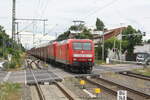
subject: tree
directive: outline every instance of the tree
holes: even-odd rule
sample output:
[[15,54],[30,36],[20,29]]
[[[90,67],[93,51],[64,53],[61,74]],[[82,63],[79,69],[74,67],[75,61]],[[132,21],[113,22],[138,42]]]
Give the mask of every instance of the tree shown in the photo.
[[60,41],[67,39],[68,39],[70,32],[71,31],[67,31],[63,33],[64,34],[59,35],[57,39],[55,40]]
[[103,31],[105,26],[103,22],[98,18],[97,17],[96,24],[96,29],[100,31]]
[[[23,46],[20,44],[18,44],[10,38],[9,37],[6,33],[4,29],[4,27],[0,26],[0,56],[5,58],[5,56],[6,58],[8,53],[14,55],[16,55],[17,50],[21,50],[20,51],[24,50]],[[15,48],[12,48],[12,46],[13,44]],[[13,51],[14,52],[11,52],[11,48]]]
[[86,27],[82,24],[78,24],[80,25],[74,25],[70,26],[69,30],[80,31],[84,30]]
[[[123,41],[116,39],[118,38],[113,37],[111,38],[107,40],[105,40],[104,44],[105,46],[104,51],[105,52],[104,55],[105,53],[104,57],[106,58],[108,53],[109,48],[111,51],[114,47],[114,40],[115,42],[115,48],[117,51],[115,52],[119,53],[120,45],[120,41],[122,44],[122,53],[127,49],[128,41],[124,40]],[[96,54],[98,59],[102,59],[102,45],[103,44],[99,43],[97,48],[96,49]]]
[[77,39],[93,39],[93,36],[90,31],[91,30],[85,29],[80,33],[79,33],[74,37]]
[[[90,29],[88,29],[82,25],[77,25],[79,26],[72,26],[68,29],[70,30],[79,31],[81,31],[81,33],[77,33],[75,36],[76,39],[93,39],[93,35],[91,34]],[[57,39],[55,40],[60,41],[70,38],[69,37],[70,33],[71,35],[70,31],[67,31],[63,33],[64,34],[59,35]]]
[[141,31],[138,30],[138,31],[131,26],[129,25],[125,30],[124,29],[122,33],[123,35],[123,40],[124,40],[128,41],[127,50],[127,51],[129,55],[132,54],[133,54],[134,48],[134,46],[142,43],[142,36]]
[[148,42],[146,43],[150,43],[150,39],[146,41]]

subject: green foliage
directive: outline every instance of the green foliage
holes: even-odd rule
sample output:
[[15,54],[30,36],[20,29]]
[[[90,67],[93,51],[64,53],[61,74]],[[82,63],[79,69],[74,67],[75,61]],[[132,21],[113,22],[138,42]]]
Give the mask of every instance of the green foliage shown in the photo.
[[10,38],[9,37],[6,33],[3,27],[1,25],[0,28],[0,48],[2,48],[2,50],[0,50],[0,56],[4,56],[3,57],[7,56],[8,53],[12,54],[13,55],[14,55],[14,51],[17,51],[15,50],[19,51],[18,50],[23,51],[24,51],[24,49],[22,45],[20,44],[18,44]]
[[4,28],[1,26],[0,27],[0,57],[5,58],[3,59],[7,59],[8,54],[11,54],[12,56],[12,58],[11,62],[8,63],[6,67],[7,68],[15,68],[17,66],[21,66],[21,56],[20,56],[22,52],[23,54],[24,49],[21,44],[17,44],[16,42],[9,38],[9,37],[5,32]]
[[150,43],[150,39],[146,41],[148,42],[146,43]]
[[[0,84],[0,100],[8,100],[8,98],[10,98],[11,95],[13,94],[13,95],[16,95],[16,93],[19,93],[20,91],[19,91],[21,88],[20,84],[17,83],[3,83],[3,84]],[[11,99],[13,99],[12,97]],[[10,99],[9,100],[10,100]]]
[[122,40],[124,41],[119,40],[114,37],[112,38],[111,38],[105,41],[105,48],[108,49],[113,49],[114,47],[114,41],[115,43],[115,48],[119,50],[120,48],[120,44],[121,42],[122,54],[126,49],[127,51],[128,41],[126,40]]
[[84,30],[85,28],[83,24],[78,24],[80,25],[74,25],[70,26],[69,30],[80,31]]
[[[86,29],[83,25],[78,25],[80,26],[72,26],[68,29],[72,30],[76,30],[74,31],[80,30],[81,32],[82,33],[77,33],[75,37],[77,39],[93,39],[93,35],[91,34],[90,29]],[[69,38],[70,32],[71,31],[67,31],[63,33],[64,34],[59,35],[57,39],[55,40],[60,41],[61,41]]]
[[[105,53],[104,57],[106,58],[108,53],[108,49],[112,49],[111,50],[114,48],[114,44],[115,42],[115,47],[118,51],[120,48],[120,42],[122,45],[121,44],[122,48],[122,53],[127,49],[128,41],[124,40],[125,41],[121,41],[117,39],[114,37],[109,39],[104,42],[104,53],[105,51],[104,55]],[[99,43],[97,49],[96,47],[96,52],[95,50],[97,57],[97,59],[102,59],[102,45],[103,44]]]
[[104,30],[105,25],[104,25],[103,21],[102,21],[98,18],[97,17],[96,24],[96,29],[102,31]]
[[[122,34],[126,36],[123,36],[123,40],[129,41],[128,42],[128,44],[126,48],[127,48],[127,52],[130,54],[133,54],[134,46],[142,43],[142,35],[137,35],[142,33],[138,30],[138,31],[133,28],[133,27],[129,25],[125,30],[123,30]],[[133,35],[130,35],[131,34]]]
[[143,69],[134,69],[133,72],[144,75],[149,76],[150,76],[150,68],[143,68],[145,69],[141,68]]
[[67,31],[63,33],[64,34],[59,35],[57,39],[55,40],[60,41],[67,39],[68,39],[70,32],[71,31]]
[[78,39],[93,39],[93,36],[90,31],[91,30],[85,29],[84,28],[83,32],[77,34],[75,38]]
[[102,64],[106,64],[106,62],[102,60],[95,60],[95,63],[99,65]]
[[[100,43],[99,42],[98,47],[95,48],[96,59],[101,60],[102,60],[102,44]],[[109,49],[105,48],[104,49],[105,54],[104,52],[104,58],[108,57],[107,56],[108,50]],[[104,45],[105,45],[105,44],[104,43]]]

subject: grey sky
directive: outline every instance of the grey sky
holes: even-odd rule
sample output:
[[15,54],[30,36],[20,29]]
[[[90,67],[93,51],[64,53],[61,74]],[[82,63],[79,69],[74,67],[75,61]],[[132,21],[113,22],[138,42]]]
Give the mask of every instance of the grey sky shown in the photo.
[[[93,27],[95,24],[96,18],[98,17],[103,20],[107,28],[111,28],[118,27],[120,26],[120,23],[124,23],[122,26],[128,25],[130,24],[139,29],[148,33],[150,33],[150,27],[149,29],[150,23],[150,12],[149,14],[150,6],[150,0],[16,0],[17,4],[16,6],[17,10],[16,13],[17,13],[16,17],[19,18],[46,18],[48,19],[47,28],[46,32],[51,32],[48,34],[54,36],[55,32],[58,32],[59,34],[64,31],[72,24],[72,20],[80,19],[85,21],[87,26]],[[11,18],[12,0],[0,0],[0,8],[1,6],[0,13],[1,11],[0,18],[0,25],[4,26],[6,30],[11,30]],[[36,31],[41,30],[42,27],[41,23],[36,23],[37,29]],[[24,22],[20,23],[20,29],[24,27],[26,25],[30,23],[31,22],[23,23]],[[55,25],[58,24],[57,26]],[[30,28],[32,27],[31,25]]]

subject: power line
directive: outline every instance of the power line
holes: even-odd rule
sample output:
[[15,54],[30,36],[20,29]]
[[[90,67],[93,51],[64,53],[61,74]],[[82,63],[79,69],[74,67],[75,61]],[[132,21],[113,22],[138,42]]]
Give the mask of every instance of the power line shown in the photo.
[[[143,30],[144,30],[144,27],[141,25],[143,24],[141,24],[135,20],[124,15],[122,15],[122,14],[118,9],[114,8],[114,9],[119,16],[124,19],[131,22],[136,24],[137,26]],[[117,8],[118,8],[118,7],[117,6]]]
[[112,0],[112,1],[108,3],[103,6],[91,11],[92,12],[88,12],[90,13],[88,14],[84,17],[85,19],[88,18],[93,15],[97,12],[99,12],[108,7],[112,5],[118,1],[120,0]]

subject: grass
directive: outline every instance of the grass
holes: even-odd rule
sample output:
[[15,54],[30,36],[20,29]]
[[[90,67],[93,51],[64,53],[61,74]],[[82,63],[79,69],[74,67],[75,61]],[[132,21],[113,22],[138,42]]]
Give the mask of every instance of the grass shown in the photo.
[[0,100],[20,100],[21,98],[21,93],[20,90],[21,92],[21,88],[20,84],[16,83],[2,83],[4,84],[0,84]]
[[22,67],[21,66],[23,65],[25,57],[27,56],[25,55],[27,54],[23,53],[19,55],[21,56],[19,58],[13,57],[12,56],[12,60],[10,62],[6,62],[4,65],[5,70],[8,71],[15,71],[22,70]]
[[95,63],[99,65],[100,64],[106,64],[106,62],[102,60],[95,60]]
[[143,75],[150,76],[150,68],[146,68],[142,69],[137,69],[133,70],[133,72],[138,73]]

